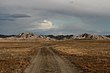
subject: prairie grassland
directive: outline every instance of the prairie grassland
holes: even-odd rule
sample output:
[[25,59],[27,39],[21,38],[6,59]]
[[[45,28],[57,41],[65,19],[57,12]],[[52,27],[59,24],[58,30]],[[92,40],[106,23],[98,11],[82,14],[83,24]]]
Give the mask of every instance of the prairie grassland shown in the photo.
[[57,41],[46,41],[38,40],[40,41],[32,40],[25,41],[21,40],[23,41],[10,41],[0,42],[0,73],[23,73],[23,72],[25,69],[30,63],[30,62],[32,59],[37,53],[38,48],[50,46],[53,47],[53,48],[57,54],[66,58],[72,63],[76,65],[79,69],[80,68],[86,72],[84,73],[110,73],[110,41],[101,41],[85,40],[73,40]]
[[85,40],[68,40],[64,41],[61,41],[51,42],[54,46],[54,48],[56,52],[57,53],[62,56],[66,57],[70,62],[74,64],[78,67],[85,71],[85,73],[110,73],[110,41],[101,41]]
[[20,41],[22,42],[18,41],[20,42],[16,41],[11,41],[13,42],[9,41],[11,42],[7,41],[9,42],[0,42],[0,73],[23,73],[24,69],[29,65],[32,58],[36,55],[37,51],[37,50],[41,44],[39,43],[41,42],[35,42],[29,41],[31,42],[27,41],[29,42],[24,41],[26,42]]

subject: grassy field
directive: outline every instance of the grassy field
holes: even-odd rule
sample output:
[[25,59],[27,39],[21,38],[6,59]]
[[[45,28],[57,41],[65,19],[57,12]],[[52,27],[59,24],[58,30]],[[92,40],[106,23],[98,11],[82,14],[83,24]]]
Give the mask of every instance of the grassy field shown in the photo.
[[9,42],[11,41],[5,42],[0,42],[0,73],[23,73],[24,69],[29,65],[31,60],[37,53],[38,48],[40,48],[44,46],[49,46],[53,47],[53,48],[57,54],[64,57],[69,60],[72,64],[74,64],[79,68],[83,70],[84,70],[85,73],[110,73],[110,41],[101,41],[85,40],[73,40],[57,41],[34,41],[29,41],[24,40],[26,41],[15,41]]
[[85,40],[68,40],[64,41],[57,41],[57,42],[55,41],[50,43],[53,43],[55,51],[60,55],[66,58],[72,63],[76,65],[78,67],[85,71],[85,73],[110,73],[110,41],[101,41]]
[[29,65],[32,58],[37,54],[37,50],[41,44],[41,42],[37,42],[33,41],[35,42],[27,41],[29,42],[23,41],[25,42],[21,41],[11,41],[13,42],[9,41],[8,42],[4,41],[6,42],[0,42],[0,73],[23,73],[24,69]]

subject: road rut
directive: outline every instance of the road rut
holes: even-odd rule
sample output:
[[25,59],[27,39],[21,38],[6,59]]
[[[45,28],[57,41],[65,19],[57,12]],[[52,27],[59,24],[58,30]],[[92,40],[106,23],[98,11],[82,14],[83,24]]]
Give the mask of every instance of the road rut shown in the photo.
[[42,47],[44,48],[40,48],[38,51],[38,54],[37,55],[33,60],[30,66],[27,68],[26,69],[24,72],[25,73],[80,73],[82,72],[75,67],[71,67],[68,63],[65,63],[67,62],[63,60],[65,59],[63,59],[58,55],[50,48],[46,47]]

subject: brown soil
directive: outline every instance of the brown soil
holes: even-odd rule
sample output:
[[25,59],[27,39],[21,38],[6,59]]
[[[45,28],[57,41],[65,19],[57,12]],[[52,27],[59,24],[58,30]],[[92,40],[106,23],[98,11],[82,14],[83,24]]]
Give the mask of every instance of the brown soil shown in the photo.
[[34,49],[39,45],[34,45],[37,43],[30,42],[26,43],[28,42],[1,42],[0,45],[0,73],[23,73],[23,72],[28,65],[29,65],[31,60],[34,55],[36,55],[37,51],[37,49]]
[[9,42],[0,42],[0,73],[83,73],[81,72],[88,73],[110,73],[110,41],[102,41],[84,40],[74,40],[56,41],[38,41],[34,40],[34,42],[30,41],[26,42],[26,40],[24,41],[15,42],[17,41]]
[[55,53],[54,52],[52,49],[53,48],[46,47],[42,47],[44,48],[39,49],[39,51],[37,55],[31,64],[24,72],[25,73],[79,73],[83,72],[81,71],[75,67],[74,66],[70,66],[67,62],[58,55]]
[[85,71],[85,73],[110,73],[110,42],[108,41],[97,41],[81,40],[72,40],[68,41],[58,41],[53,43],[54,47],[54,49],[56,52],[57,53],[61,56],[62,56],[68,59],[71,63],[76,65],[78,67]]

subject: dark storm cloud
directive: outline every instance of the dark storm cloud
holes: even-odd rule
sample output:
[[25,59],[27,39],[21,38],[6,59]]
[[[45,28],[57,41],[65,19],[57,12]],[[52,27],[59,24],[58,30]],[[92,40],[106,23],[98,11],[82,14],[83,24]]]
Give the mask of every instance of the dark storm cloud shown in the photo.
[[15,18],[27,18],[32,16],[25,14],[13,14],[11,15],[10,16],[10,17]]
[[3,21],[14,21],[19,18],[27,18],[32,17],[26,14],[0,14],[0,20]]
[[[89,32],[102,32],[106,31],[109,32],[110,16],[110,0],[68,0],[31,0],[0,0],[0,26],[0,31],[5,32],[10,32],[14,33],[23,31],[34,28],[35,27],[31,26],[32,23],[36,23],[34,24],[37,25],[37,23],[44,21],[42,20],[47,20],[53,23],[53,24],[58,27],[56,28],[49,29],[44,31],[37,28],[37,26],[34,30],[30,30],[34,32],[44,33],[46,34],[54,32],[55,34],[62,33],[67,34],[71,33],[75,32],[73,33]],[[23,18],[22,19],[22,20],[19,19]],[[10,25],[10,27],[7,26]]]

